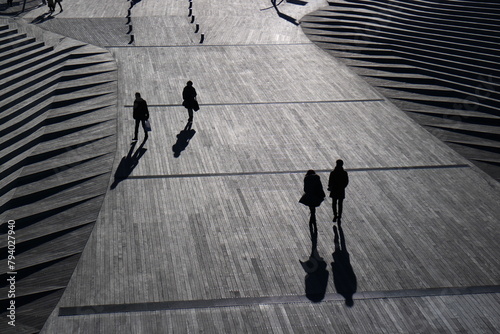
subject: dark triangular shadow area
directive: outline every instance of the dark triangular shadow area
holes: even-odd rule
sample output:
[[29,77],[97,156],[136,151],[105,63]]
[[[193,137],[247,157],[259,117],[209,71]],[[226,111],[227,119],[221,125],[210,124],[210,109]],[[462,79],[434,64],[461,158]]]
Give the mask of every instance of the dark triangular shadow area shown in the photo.
[[109,189],[115,189],[118,184],[123,180],[129,177],[133,170],[138,165],[139,161],[144,154],[148,150],[144,148],[146,141],[145,139],[134,153],[134,151],[137,141],[131,142],[129,151],[127,155],[121,159],[120,163],[115,171],[114,180]]
[[[1,117],[0,118],[0,124],[4,124],[11,120],[19,117],[19,115],[23,115],[24,113],[25,112],[35,107],[36,106],[41,104],[46,100],[50,99],[53,96],[50,94],[44,94],[44,95],[28,104],[21,107],[15,108],[7,112],[3,112]],[[8,110],[9,106],[7,105],[3,105],[4,110]],[[49,107],[45,107],[42,109],[46,111],[50,109],[50,107]],[[10,107],[13,107],[16,103],[12,103]]]
[[308,4],[308,2],[307,1],[295,0],[286,0],[287,3],[296,4],[294,5],[304,6]]
[[132,0],[131,2],[130,9],[131,9],[137,4],[142,1],[140,0]]
[[26,176],[22,176],[15,179],[11,182],[0,188],[0,196],[5,194],[14,188],[23,186],[28,184],[33,183],[57,174],[61,170],[65,170],[93,161],[105,155],[101,155],[99,156],[93,157],[55,168],[51,168],[32,174]]
[[317,253],[317,239],[318,235],[316,227],[316,218],[313,212],[310,219],[310,229],[312,246],[311,253],[308,260],[304,262],[299,260],[305,272],[307,273],[305,277],[305,293],[307,298],[313,302],[321,302],[325,296],[329,277],[329,273],[326,269],[327,265],[323,258]]
[[193,122],[189,121],[188,122],[183,130],[182,129],[178,135],[177,133],[177,142],[172,146],[172,150],[174,153],[174,157],[177,158],[181,155],[181,152],[185,150],[191,140],[194,136],[196,132],[192,127],[192,123]]
[[[87,227],[95,222],[90,222],[78,226],[74,226],[70,228],[64,230],[60,230],[53,233],[48,230],[46,235],[42,235],[37,238],[31,239],[20,243],[16,243],[16,254],[20,255],[21,254],[26,251],[32,250],[38,246],[55,240],[70,233],[82,228]],[[1,253],[0,258],[1,260],[6,259],[8,255],[7,250],[7,246],[0,248]]]
[[45,22],[45,21],[53,19],[57,14],[53,16],[51,12],[46,12],[33,19],[30,23],[33,24],[40,24]]
[[57,194],[72,188],[80,186],[89,181],[105,174],[106,173],[99,173],[101,174],[94,175],[62,184],[57,186],[40,190],[27,195],[25,195],[11,199],[10,201],[0,206],[0,212],[8,209],[14,209],[19,207],[28,205]]
[[[13,173],[24,166],[36,163],[56,157],[58,155],[68,152],[77,148],[80,148],[93,143],[100,141],[111,136],[107,136],[100,138],[94,139],[80,144],[56,149],[38,154],[34,154],[8,167],[2,167],[6,168],[0,173],[0,179],[2,179]],[[3,187],[7,187],[7,192],[11,186],[8,184],[3,186],[0,190],[0,195],[4,195]],[[15,180],[10,183],[14,184],[18,181]],[[36,180],[35,178],[32,179]]]
[[[491,129],[491,125],[483,117],[473,117],[471,113],[498,115],[498,82],[493,79],[498,73],[498,57],[489,51],[499,49],[494,29],[484,22],[485,16],[498,21],[499,12],[489,4],[479,10],[485,12],[480,15],[473,16],[466,22],[460,19],[461,15],[469,15],[470,8],[457,6],[453,9],[457,15],[437,18],[435,12],[443,9],[437,4],[431,5],[429,11],[419,13],[419,20],[415,21],[405,10],[398,9],[398,15],[392,15],[385,2],[370,4],[369,15],[364,6],[360,7],[351,3],[335,4],[335,11],[319,11],[303,18],[307,28],[307,33],[317,44],[343,59],[360,74],[370,79],[369,83],[379,88],[382,93],[423,126],[443,129],[455,132],[440,139],[449,143],[456,139],[461,142],[470,140],[470,136],[478,137],[474,141],[498,141],[498,136]],[[415,111],[434,109],[444,109],[444,115],[454,113],[458,110],[465,110],[468,114],[460,118],[461,128],[441,124],[442,116],[437,113],[434,119],[417,117]],[[481,152],[460,146],[453,146],[457,151],[472,161],[479,155],[486,156],[491,160],[496,159],[497,152],[493,152],[490,147],[478,148]],[[486,167],[485,171],[498,180],[499,170]],[[413,11],[412,4],[408,3],[400,4],[409,11]],[[470,127],[469,124],[482,124],[485,128]],[[317,17],[328,19],[315,23]],[[465,38],[471,43],[462,43]],[[439,29],[439,34],[434,33]]]
[[277,11],[279,17],[284,19],[289,22],[297,26],[300,24],[296,21],[296,19],[292,17],[281,12]]
[[[275,9],[279,17],[284,19],[289,22],[297,26],[299,25],[299,24],[296,19],[292,17],[281,12],[280,11],[278,8],[278,7],[283,1],[283,0],[278,3],[276,3],[276,0],[271,0],[272,6],[263,10],[265,10],[273,8]],[[302,4],[303,2],[304,1],[296,0],[292,3],[297,4]],[[306,2],[305,2],[304,5],[308,3]]]
[[[16,231],[33,225],[45,219],[57,216],[57,215],[68,211],[81,205],[88,205],[90,201],[100,198],[101,194],[97,196],[94,196],[78,201],[51,209],[45,210],[42,207],[40,212],[33,213],[21,218],[16,218]],[[8,232],[8,225],[6,221],[4,224],[0,225],[0,234]]]
[[334,262],[331,263],[334,281],[336,291],[345,298],[346,305],[350,307],[354,305],[353,295],[357,290],[357,279],[350,262],[350,257],[346,247],[344,234],[339,222],[339,229],[335,226],[333,227],[335,238],[334,236],[335,252],[332,254]]

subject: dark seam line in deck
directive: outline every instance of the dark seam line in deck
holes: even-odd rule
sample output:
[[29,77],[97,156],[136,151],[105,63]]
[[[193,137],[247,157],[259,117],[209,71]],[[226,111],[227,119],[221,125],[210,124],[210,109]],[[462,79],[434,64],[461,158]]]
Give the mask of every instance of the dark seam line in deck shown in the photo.
[[[339,103],[348,103],[377,102],[386,101],[383,99],[360,99],[358,100],[336,100],[314,101],[292,101],[270,102],[253,102],[231,103],[219,103],[200,104],[200,107],[209,106],[226,106],[249,105],[273,105],[296,104],[316,104]],[[184,107],[180,104],[148,104],[148,107]],[[124,105],[123,108],[132,108],[134,105]]]
[[141,45],[137,46],[127,45],[113,45],[103,46],[103,48],[182,48],[205,47],[242,47],[265,46],[312,46],[316,45],[311,42],[306,42],[302,43],[266,43],[244,44],[205,44],[199,45],[201,44],[192,45],[188,44],[182,45]]
[[[59,310],[59,316],[74,316],[96,314],[137,312],[162,311],[186,309],[236,307],[272,304],[301,303],[313,303],[305,296],[295,296],[280,296],[236,298],[201,300],[172,301],[124,304],[92,305],[68,307],[61,307]],[[415,289],[380,291],[374,291],[358,293],[354,294],[354,300],[366,300],[400,298],[417,298],[447,296],[454,296],[478,294],[485,294],[500,293],[500,286],[497,285],[493,286],[484,286],[444,288]],[[323,302],[336,301],[344,301],[344,297],[336,293],[329,293],[324,296]]]
[[[121,179],[145,179],[178,178],[212,177],[233,176],[267,175],[290,174],[303,174],[307,172],[307,170],[297,170],[293,171],[274,171],[252,172],[219,173],[193,174],[162,175],[143,175],[129,176],[125,178],[118,178]],[[364,168],[346,169],[346,171],[351,172],[381,171],[390,171],[409,170],[432,169],[468,168],[470,168],[470,166],[466,164],[455,164],[453,165],[418,166],[394,167]],[[320,170],[316,169],[316,173],[328,173],[332,171],[332,169],[326,169]]]

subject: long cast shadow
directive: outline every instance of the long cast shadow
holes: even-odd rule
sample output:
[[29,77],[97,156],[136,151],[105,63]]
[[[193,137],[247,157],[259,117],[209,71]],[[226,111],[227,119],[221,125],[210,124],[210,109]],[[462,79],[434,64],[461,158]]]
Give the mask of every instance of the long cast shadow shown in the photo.
[[188,122],[184,128],[184,129],[180,131],[181,132],[176,135],[177,139],[177,142],[172,146],[172,150],[174,153],[174,157],[178,158],[181,154],[182,151],[186,149],[186,148],[189,144],[190,140],[192,139],[196,132],[192,127],[192,121],[188,121]]
[[334,238],[335,250],[332,254],[334,262],[331,263],[335,288],[337,292],[345,298],[346,305],[350,307],[354,305],[353,295],[357,290],[357,279],[350,262],[350,257],[346,247],[344,234],[339,222],[339,227],[333,226],[334,234]]
[[136,147],[137,143],[135,141],[131,143],[130,148],[128,154],[124,157],[122,159],[114,174],[114,180],[109,189],[115,189],[118,184],[125,179],[128,178],[131,173],[138,164],[140,158],[144,155],[147,150],[144,147],[146,140],[144,140],[135,152],[134,154],[135,145]]
[[299,25],[299,24],[296,19],[292,17],[281,12],[278,8],[278,6],[282,1],[281,2],[277,4],[276,1],[277,0],[271,0],[271,2],[279,17],[297,26]]
[[51,19],[53,19],[55,15],[53,16],[51,12],[46,12],[33,19],[30,23],[35,24],[39,24]]
[[316,219],[314,211],[311,215],[309,224],[312,244],[311,253],[308,260],[304,262],[299,260],[306,274],[305,279],[305,289],[306,297],[313,302],[319,302],[323,300],[325,296],[328,282],[329,273],[326,269],[327,265],[323,258],[317,253],[317,239],[318,235],[316,225]]

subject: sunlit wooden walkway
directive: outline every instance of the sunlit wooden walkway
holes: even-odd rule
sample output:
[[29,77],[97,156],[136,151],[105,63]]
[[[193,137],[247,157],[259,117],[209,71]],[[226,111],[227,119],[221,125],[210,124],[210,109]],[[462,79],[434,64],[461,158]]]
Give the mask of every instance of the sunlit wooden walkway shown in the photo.
[[[189,1],[141,0],[132,9],[131,18],[135,39],[132,45],[122,36],[103,41],[117,60],[119,124],[115,170],[100,215],[75,272],[59,304],[44,327],[43,333],[394,333],[490,333],[500,330],[500,248],[499,241],[500,189],[497,183],[427,132],[338,61],[311,43],[288,18],[297,19],[327,3],[315,0],[303,5],[283,2],[279,7],[281,18],[268,1],[192,1],[193,24],[188,16]],[[316,169],[326,187],[328,174],[340,157],[351,175],[342,224],[344,254],[343,266],[351,266],[356,277],[342,278],[332,267],[336,246],[329,198],[318,210],[318,242],[315,263],[326,265],[320,276],[300,264],[311,257],[308,209],[299,203],[305,171]],[[69,1],[63,12],[41,27],[69,26],[74,32],[85,18],[97,27],[109,18],[125,20],[130,2],[103,1]],[[136,90],[149,102],[153,130],[147,143],[130,146],[133,133],[132,104]],[[193,80],[201,106],[191,127],[187,127],[187,113],[181,105],[181,92],[187,80]],[[339,282],[356,288],[353,307],[347,306],[335,287]],[[313,288],[323,301],[312,302],[305,293]],[[25,15],[27,22],[39,16],[42,8]]]

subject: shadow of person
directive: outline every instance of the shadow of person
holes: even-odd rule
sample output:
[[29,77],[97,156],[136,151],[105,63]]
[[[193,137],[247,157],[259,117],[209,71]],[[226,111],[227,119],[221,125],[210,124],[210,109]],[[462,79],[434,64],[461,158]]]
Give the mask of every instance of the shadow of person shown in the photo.
[[136,147],[137,142],[135,141],[130,144],[130,148],[128,154],[122,158],[115,172],[114,176],[114,180],[109,189],[115,189],[118,184],[125,179],[128,178],[131,173],[138,164],[140,158],[144,155],[147,150],[144,146],[147,140],[145,139],[140,145],[134,153],[135,145]]
[[132,0],[131,2],[130,9],[140,2],[142,1],[140,0]]
[[190,140],[192,139],[196,132],[192,127],[192,121],[188,121],[184,129],[180,131],[180,133],[176,135],[177,139],[177,142],[172,146],[172,150],[174,153],[174,157],[177,158],[179,157],[182,151],[186,149],[186,148],[189,144]]
[[306,297],[313,302],[320,302],[324,299],[328,282],[329,273],[326,269],[327,265],[323,258],[317,253],[317,239],[318,235],[316,227],[316,220],[315,213],[312,212],[309,224],[310,228],[312,246],[310,255],[307,261],[303,262],[299,260],[306,274],[305,279],[305,289]]
[[53,14],[51,11],[44,13],[33,19],[30,23],[33,24],[39,24],[45,22],[45,21],[53,19],[57,14]]
[[290,16],[283,13],[278,9],[278,5],[281,4],[282,0],[280,3],[276,4],[276,0],[271,0],[271,2],[279,17],[297,26],[299,25],[299,24],[296,19]]
[[334,262],[331,263],[335,288],[337,292],[345,298],[346,305],[350,307],[354,305],[353,295],[357,290],[357,280],[350,261],[350,257],[347,250],[343,231],[340,225],[340,220],[339,223],[339,229],[335,226],[333,227],[334,233],[334,238],[335,250],[332,254]]

